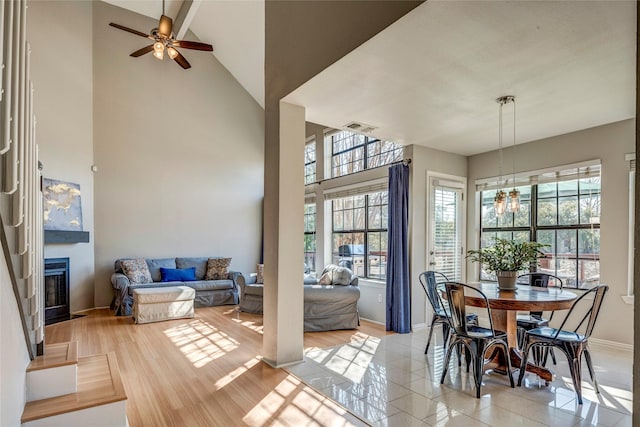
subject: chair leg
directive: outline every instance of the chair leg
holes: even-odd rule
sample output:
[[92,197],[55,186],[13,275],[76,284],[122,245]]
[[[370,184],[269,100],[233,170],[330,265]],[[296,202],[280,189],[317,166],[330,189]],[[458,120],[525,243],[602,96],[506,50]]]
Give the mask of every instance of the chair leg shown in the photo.
[[525,373],[528,357],[529,352],[531,349],[531,344],[529,344],[528,334],[527,336],[525,333],[524,344],[524,350],[521,355],[522,359],[520,369],[518,383],[517,385],[521,387],[523,379]]
[[584,351],[583,351],[592,382],[596,393],[600,393],[599,390],[596,378],[594,369],[593,368],[592,361],[589,349],[585,348]]
[[460,367],[462,363],[461,358],[462,360],[462,350],[461,348],[462,344],[460,341],[456,347],[456,352],[458,360],[458,367]]
[[440,383],[443,384],[447,373],[451,355],[452,352],[454,347],[459,343],[454,340],[453,339],[451,343],[450,343],[446,354]]
[[465,353],[465,359],[466,367],[466,371],[468,374],[470,370],[471,358],[471,354],[468,348],[466,346],[464,347]]
[[522,349],[523,348],[524,338],[524,328],[518,327],[517,330],[517,345],[519,349]]
[[565,344],[565,352],[568,357],[568,362],[571,373],[572,379],[574,386],[575,391],[577,395],[578,400],[578,404],[582,405],[583,404],[581,388],[581,350],[568,344]]
[[474,364],[474,380],[476,387],[476,398],[480,398],[481,390],[482,377],[484,372],[484,346],[477,343],[475,343],[472,346],[471,351]]
[[443,322],[442,324],[443,342],[443,348],[447,348],[448,342],[450,335],[450,328],[448,323],[447,322]]
[[427,354],[430,344],[433,332],[433,331],[437,318],[436,316],[433,316],[429,332],[427,344],[424,353]]
[[[507,367],[507,371],[510,382],[511,389],[512,388],[516,387],[515,386],[513,377],[511,364],[509,356],[506,357]],[[509,350],[508,346],[505,342],[504,344],[505,354],[509,355]]]

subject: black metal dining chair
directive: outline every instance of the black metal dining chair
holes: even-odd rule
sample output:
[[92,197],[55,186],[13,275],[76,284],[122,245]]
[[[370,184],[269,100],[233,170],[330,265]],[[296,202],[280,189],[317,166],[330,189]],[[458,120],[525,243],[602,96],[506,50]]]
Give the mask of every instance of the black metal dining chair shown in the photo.
[[[535,328],[525,332],[524,343],[524,350],[518,383],[521,387],[525,371],[529,352],[534,347],[558,348],[566,355],[574,386],[578,399],[578,403],[582,405],[581,376],[581,365],[582,355],[584,355],[595,391],[599,393],[598,387],[588,345],[588,340],[594,328],[605,295],[608,289],[608,285],[599,285],[587,291],[575,301],[559,328],[545,327]],[[564,330],[565,326],[569,320],[574,321],[579,318],[574,314],[580,302],[589,296],[593,296],[593,302],[577,325],[573,330]]]
[[[554,312],[551,313],[548,319],[543,317],[543,312],[529,312],[529,314],[521,314],[517,315],[517,335],[519,348],[522,349],[524,336],[525,331],[541,327],[548,326],[553,317]],[[518,276],[517,281],[518,284],[524,284],[536,287],[546,288],[550,286],[563,289],[563,280],[552,274],[537,272],[523,274]],[[554,366],[557,363],[553,349],[546,349],[543,351],[534,350],[534,363],[542,366],[546,365],[547,357],[550,352]]]
[[[482,378],[486,361],[484,357],[486,349],[492,346],[503,346],[511,388],[515,387],[512,374],[506,332],[494,330],[489,302],[485,294],[476,288],[464,284],[453,282],[446,282],[445,287],[449,306],[450,316],[446,319],[450,321],[451,337],[446,356],[441,379],[443,385],[447,372],[452,350],[457,346],[461,344],[465,347],[473,363],[474,379],[476,390],[476,397],[480,398]],[[465,292],[483,298],[489,321],[489,329],[478,325],[469,324],[466,320],[466,313]]]
[[[447,308],[440,296],[440,292],[444,290],[444,284],[450,280],[444,274],[434,271],[425,271],[419,275],[419,281],[422,286],[433,311],[433,315],[431,323],[426,347],[424,353],[427,354],[431,341],[434,328],[438,324],[442,325],[444,348],[446,348],[450,332]],[[469,314],[466,321],[477,323],[477,314]]]

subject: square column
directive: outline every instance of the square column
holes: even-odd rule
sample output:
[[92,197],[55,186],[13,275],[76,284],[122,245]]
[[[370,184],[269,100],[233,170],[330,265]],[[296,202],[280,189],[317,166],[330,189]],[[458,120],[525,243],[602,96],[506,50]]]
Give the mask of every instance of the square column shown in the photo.
[[266,139],[265,154],[265,191],[264,246],[265,282],[263,306],[263,320],[264,324],[263,347],[264,361],[273,366],[278,367],[303,360],[303,290],[304,256],[303,252],[304,182],[305,108],[280,101],[279,106],[279,139]]

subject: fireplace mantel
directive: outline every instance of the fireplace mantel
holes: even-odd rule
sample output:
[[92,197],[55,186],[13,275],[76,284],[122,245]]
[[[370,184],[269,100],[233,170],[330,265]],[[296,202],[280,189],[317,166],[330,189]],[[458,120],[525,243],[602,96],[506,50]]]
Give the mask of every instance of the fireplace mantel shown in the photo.
[[83,231],[71,231],[49,230],[44,230],[44,244],[57,243],[69,244],[78,243],[89,243],[89,232]]

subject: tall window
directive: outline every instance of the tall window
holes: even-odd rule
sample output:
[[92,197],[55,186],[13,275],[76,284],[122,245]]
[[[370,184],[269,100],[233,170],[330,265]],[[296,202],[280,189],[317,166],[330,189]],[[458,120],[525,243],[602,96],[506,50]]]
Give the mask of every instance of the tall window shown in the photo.
[[[591,167],[572,169],[557,172],[542,174],[535,178],[539,183],[517,187],[521,193],[521,210],[517,213],[505,213],[500,219],[495,216],[493,205],[495,190],[481,192],[481,247],[491,246],[495,238],[512,239],[516,241],[535,241],[548,245],[541,250],[546,254],[540,261],[538,271],[550,273],[562,278],[566,287],[589,288],[600,283],[600,215],[601,197],[600,166]],[[482,269],[480,279],[493,281],[493,277]]]
[[307,142],[305,146],[304,157],[305,155],[305,162],[304,166],[305,172],[304,182],[306,186],[307,185],[316,182],[316,147],[315,138],[311,142]]
[[307,203],[304,208],[304,258],[305,272],[310,273],[315,273],[316,242],[316,207],[315,203]]
[[369,278],[382,279],[386,278],[388,197],[387,190],[363,195],[357,195],[332,200],[332,234],[333,238],[332,251],[333,263],[351,268],[356,275]]
[[404,150],[402,146],[390,141],[384,141],[371,137],[346,131],[340,131],[326,136],[331,145],[332,153],[332,177],[336,177],[346,175],[389,164],[403,159]]

